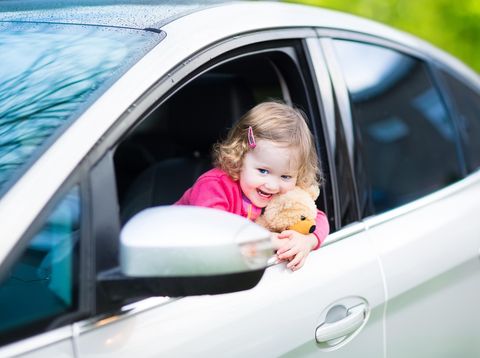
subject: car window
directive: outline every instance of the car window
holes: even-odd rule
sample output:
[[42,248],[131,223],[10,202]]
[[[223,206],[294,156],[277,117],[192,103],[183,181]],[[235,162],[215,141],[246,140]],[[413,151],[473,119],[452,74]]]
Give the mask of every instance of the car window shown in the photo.
[[69,192],[53,210],[42,227],[30,241],[24,252],[12,267],[4,280],[0,285],[0,343],[24,336],[28,332],[40,330],[62,314],[75,310],[78,304],[77,299],[79,238],[80,232],[80,201],[79,190],[77,186]]
[[111,83],[140,55],[151,48],[157,42],[159,34],[129,30],[112,29],[90,26],[65,26],[46,24],[24,24],[13,22],[0,23],[0,196],[6,191],[7,187],[17,179],[21,168],[27,166],[41,147],[61,128],[79,113]]
[[466,155],[468,171],[472,171],[477,170],[480,166],[480,90],[476,91],[471,87],[445,72],[441,72],[441,76],[447,86],[449,97],[452,101],[455,110],[458,115],[458,121]]
[[437,90],[424,63],[414,58],[386,48],[367,44],[340,40],[334,40],[335,49],[349,93],[355,133],[357,159],[355,165],[356,176],[362,177],[365,173],[369,184],[359,188],[360,196],[366,191],[373,202],[373,211],[382,212],[430,193],[449,184],[461,176],[458,158],[456,131]]

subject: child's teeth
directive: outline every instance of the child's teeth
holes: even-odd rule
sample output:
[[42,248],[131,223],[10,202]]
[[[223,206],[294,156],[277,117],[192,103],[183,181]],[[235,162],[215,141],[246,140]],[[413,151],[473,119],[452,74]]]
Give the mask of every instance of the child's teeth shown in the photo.
[[260,190],[258,190],[258,193],[262,196],[266,197],[270,197],[271,195],[271,194],[266,193]]

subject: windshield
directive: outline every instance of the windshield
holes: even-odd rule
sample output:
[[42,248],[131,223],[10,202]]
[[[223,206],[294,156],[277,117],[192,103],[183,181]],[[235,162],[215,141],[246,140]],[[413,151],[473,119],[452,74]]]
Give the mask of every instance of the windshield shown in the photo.
[[137,60],[161,40],[162,34],[144,31],[77,25],[30,24],[10,22],[0,24],[0,197],[7,189],[62,130]]

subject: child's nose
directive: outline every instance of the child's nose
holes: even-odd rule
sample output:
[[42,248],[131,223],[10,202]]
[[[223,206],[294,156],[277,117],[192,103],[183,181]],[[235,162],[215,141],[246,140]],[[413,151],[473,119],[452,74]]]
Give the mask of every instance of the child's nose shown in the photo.
[[270,192],[278,192],[279,188],[279,184],[277,180],[273,179],[269,179],[265,184],[265,188]]

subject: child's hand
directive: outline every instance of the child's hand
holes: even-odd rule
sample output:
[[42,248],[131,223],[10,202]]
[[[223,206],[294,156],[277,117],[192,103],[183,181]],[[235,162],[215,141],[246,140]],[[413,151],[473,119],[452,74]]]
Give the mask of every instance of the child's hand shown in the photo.
[[317,244],[317,237],[313,234],[304,235],[292,230],[286,230],[276,236],[279,240],[278,243],[279,247],[277,251],[277,255],[280,260],[286,260],[290,261],[286,266],[293,271],[300,269],[304,264],[308,255]]
[[271,232],[271,242],[274,249],[276,251],[285,245],[285,240],[279,238],[279,236],[280,234],[275,232]]

